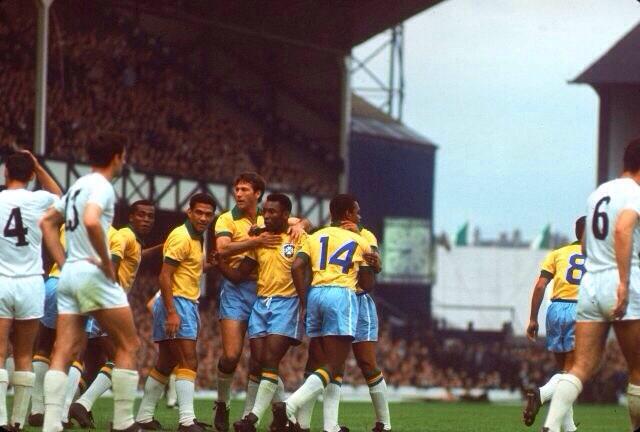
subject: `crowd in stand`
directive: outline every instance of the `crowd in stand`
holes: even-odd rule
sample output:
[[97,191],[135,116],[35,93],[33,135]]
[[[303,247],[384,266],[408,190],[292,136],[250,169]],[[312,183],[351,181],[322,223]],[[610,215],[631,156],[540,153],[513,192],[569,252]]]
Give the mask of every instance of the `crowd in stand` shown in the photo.
[[[130,19],[109,10],[109,14],[87,28],[76,27],[62,20],[53,21],[50,40],[48,100],[47,105],[47,151],[51,157],[81,161],[87,156],[81,153],[85,142],[93,139],[100,130],[120,131],[128,143],[128,160],[136,170],[220,182],[230,182],[238,171],[258,171],[264,173],[275,184],[286,190],[324,195],[334,194],[338,181],[330,182],[322,174],[322,160],[311,168],[294,162],[297,158],[292,153],[305,151],[304,146],[283,146],[265,142],[261,128],[242,125],[221,114],[209,96],[209,77],[193,51],[175,47],[145,33]],[[14,144],[29,145],[33,141],[35,70],[35,21],[33,17],[11,16],[0,6],[0,91],[5,105],[0,114],[0,147]]]

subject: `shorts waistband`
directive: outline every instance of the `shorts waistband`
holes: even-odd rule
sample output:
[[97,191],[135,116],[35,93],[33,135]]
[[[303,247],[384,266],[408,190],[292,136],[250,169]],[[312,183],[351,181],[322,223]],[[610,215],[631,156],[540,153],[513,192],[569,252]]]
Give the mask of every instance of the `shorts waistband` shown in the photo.
[[551,299],[551,302],[558,303],[577,303],[578,301],[579,300],[563,299],[557,298],[559,299]]

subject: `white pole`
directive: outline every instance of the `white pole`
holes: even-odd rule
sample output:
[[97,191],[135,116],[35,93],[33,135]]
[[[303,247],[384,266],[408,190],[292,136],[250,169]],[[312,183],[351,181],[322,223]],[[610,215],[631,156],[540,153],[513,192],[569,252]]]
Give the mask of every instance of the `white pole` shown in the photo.
[[46,151],[46,107],[47,85],[48,53],[49,17],[49,10],[53,0],[36,0],[38,11],[38,28],[36,75],[36,99],[35,114],[34,137],[34,150],[37,155],[44,155]]
[[339,191],[343,193],[348,191],[349,185],[349,147],[351,123],[351,55],[347,54],[342,58],[341,85],[341,108],[339,145],[341,158],[344,164],[343,170],[339,180]]

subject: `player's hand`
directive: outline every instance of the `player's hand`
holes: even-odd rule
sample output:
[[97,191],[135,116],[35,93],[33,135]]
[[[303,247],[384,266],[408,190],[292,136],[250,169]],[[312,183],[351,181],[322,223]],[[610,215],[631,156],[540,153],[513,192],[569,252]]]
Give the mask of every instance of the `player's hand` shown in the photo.
[[175,338],[179,329],[181,320],[177,312],[173,311],[168,313],[165,323],[165,332],[169,338]]
[[288,232],[290,236],[290,238],[293,243],[297,243],[301,237],[303,234],[304,236],[305,230],[303,224],[301,222],[289,227]]
[[255,240],[257,246],[268,247],[276,247],[280,245],[282,241],[280,235],[272,234],[267,232],[263,232],[263,233],[256,237]]
[[615,305],[612,311],[612,315],[613,319],[621,319],[625,316],[628,304],[628,296],[629,288],[628,283],[622,283],[622,282],[618,284],[617,293],[617,300]]
[[359,233],[359,229],[357,224],[353,222],[349,221],[342,221],[340,227],[341,225],[341,228],[351,231],[355,233]]
[[202,269],[206,272],[218,266],[219,260],[219,253],[215,251],[209,253]]
[[364,253],[363,256],[364,260],[366,264],[373,268],[376,273],[380,273],[382,269],[382,267],[380,257],[378,253],[374,252],[370,252],[368,253]]
[[531,320],[526,330],[527,338],[532,341],[535,341],[538,334],[539,329],[539,325],[537,321]]
[[100,260],[93,257],[91,257],[87,260],[99,268],[108,279],[114,282],[117,282],[116,277],[112,263],[110,260],[104,263]]
[[23,153],[29,155],[34,163],[35,167],[38,168],[40,167],[40,164],[38,160],[33,154],[31,151],[25,149],[21,149],[17,151],[20,153]]

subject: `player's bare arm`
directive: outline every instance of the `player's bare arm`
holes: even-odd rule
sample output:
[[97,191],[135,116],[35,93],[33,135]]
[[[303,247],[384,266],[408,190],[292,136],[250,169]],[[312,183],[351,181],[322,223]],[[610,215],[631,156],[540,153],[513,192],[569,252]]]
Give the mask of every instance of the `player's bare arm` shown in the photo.
[[180,323],[180,318],[175,308],[173,299],[172,282],[171,284],[172,277],[177,268],[177,267],[166,262],[163,263],[159,277],[160,291],[163,303],[167,312],[167,318],[165,324],[165,328],[166,332],[169,337],[174,337],[177,333]]
[[303,258],[302,256],[298,255],[295,259],[292,265],[291,270],[292,280],[296,290],[302,308],[306,308],[307,280],[306,281],[307,270],[309,269],[309,265],[308,258]]
[[363,256],[366,264],[371,267],[376,274],[380,273],[382,270],[382,266],[380,256],[376,249],[370,252],[364,253]]
[[164,244],[165,243],[160,243],[160,244],[147,248],[143,249],[142,252],[142,259],[144,259],[148,258],[154,254],[162,251]]
[[60,268],[64,265],[65,259],[65,253],[64,248],[60,241],[60,227],[65,219],[62,214],[53,208],[50,208],[44,215],[40,222],[40,226],[42,233],[44,242],[49,252],[53,259]]
[[216,240],[216,248],[218,251],[220,258],[226,258],[260,247],[277,247],[281,242],[281,236],[265,232],[264,232],[259,235],[246,240],[234,242],[229,237],[225,236],[218,237]]
[[291,237],[291,239],[295,244],[299,239],[305,232],[308,233],[312,230],[313,226],[311,222],[305,218],[289,217],[288,220],[289,230],[288,228],[288,233]]
[[91,203],[87,203],[83,217],[83,222],[87,231],[88,237],[92,246],[100,258],[99,266],[107,278],[116,281],[116,277],[102,227],[100,219],[101,218],[102,210],[98,205]]
[[250,275],[256,267],[256,263],[254,260],[245,257],[241,262],[237,268],[233,268],[224,260],[217,260],[217,267],[224,277],[235,284],[237,284],[243,281],[248,280]]
[[614,234],[614,247],[619,275],[619,283],[617,291],[617,301],[612,313],[614,318],[619,319],[625,316],[628,300],[628,296],[633,234],[636,225],[638,221],[638,215],[636,211],[628,209],[622,211],[619,215],[616,224]]
[[358,273],[358,286],[366,292],[370,292],[373,290],[375,283],[375,273],[373,268],[369,267],[361,267]]
[[58,184],[49,174],[44,167],[40,164],[38,160],[31,152],[27,150],[23,150],[22,152],[26,153],[32,157],[35,166],[34,169],[37,181],[38,181],[43,189],[59,197],[62,195],[62,191]]
[[534,287],[532,295],[530,314],[530,318],[526,333],[529,340],[535,341],[539,328],[538,318],[539,310],[543,301],[546,287],[551,279],[543,276],[539,276]]

